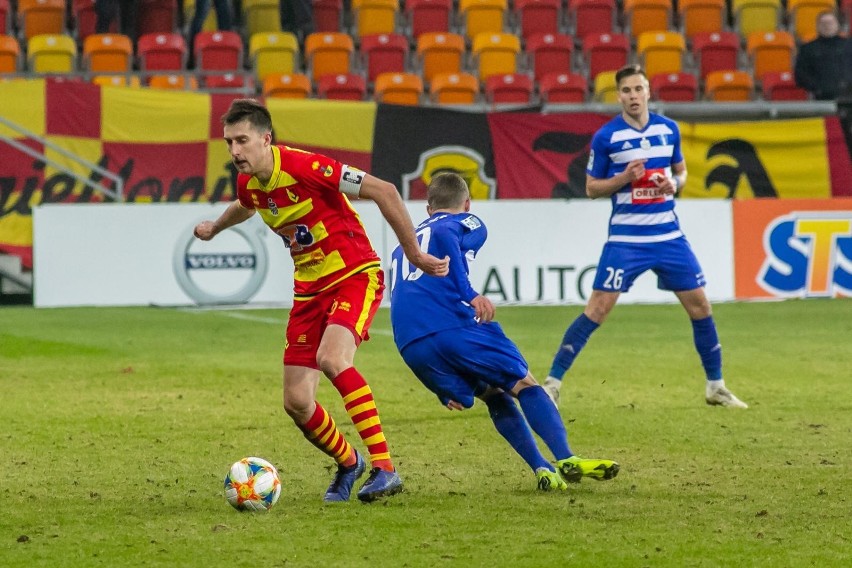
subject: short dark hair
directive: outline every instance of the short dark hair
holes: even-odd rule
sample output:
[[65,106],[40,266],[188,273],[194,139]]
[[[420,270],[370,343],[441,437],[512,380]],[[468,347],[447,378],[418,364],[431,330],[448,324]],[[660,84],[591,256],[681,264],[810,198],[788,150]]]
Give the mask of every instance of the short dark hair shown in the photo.
[[429,207],[434,210],[441,209],[449,209],[461,206],[469,196],[469,190],[466,182],[461,176],[455,173],[442,173],[432,178],[427,190],[427,199]]
[[223,125],[233,125],[242,121],[246,120],[255,128],[260,131],[265,132],[272,130],[272,121],[271,116],[267,108],[254,99],[234,99],[228,110],[221,118]]
[[647,76],[643,69],[639,65],[631,64],[623,67],[617,71],[615,77],[616,85],[620,85],[621,81],[626,78],[632,76],[636,75],[640,75],[647,80]]

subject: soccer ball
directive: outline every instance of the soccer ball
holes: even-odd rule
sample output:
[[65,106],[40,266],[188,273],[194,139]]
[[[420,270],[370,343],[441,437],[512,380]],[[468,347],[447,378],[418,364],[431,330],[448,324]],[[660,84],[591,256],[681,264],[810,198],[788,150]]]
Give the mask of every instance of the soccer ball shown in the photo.
[[279,476],[276,468],[266,460],[256,457],[246,457],[232,465],[224,480],[225,496],[229,503],[239,511],[264,511],[269,509],[278,501],[281,491],[281,485]]

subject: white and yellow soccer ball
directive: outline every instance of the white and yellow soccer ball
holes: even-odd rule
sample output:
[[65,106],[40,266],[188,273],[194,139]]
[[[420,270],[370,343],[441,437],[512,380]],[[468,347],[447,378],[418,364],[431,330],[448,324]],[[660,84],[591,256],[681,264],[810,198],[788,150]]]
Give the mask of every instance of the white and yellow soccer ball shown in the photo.
[[266,460],[256,457],[246,457],[234,463],[226,476],[224,481],[225,495],[228,502],[236,509],[242,511],[266,511],[273,507],[280,497],[281,489],[281,483],[277,469]]

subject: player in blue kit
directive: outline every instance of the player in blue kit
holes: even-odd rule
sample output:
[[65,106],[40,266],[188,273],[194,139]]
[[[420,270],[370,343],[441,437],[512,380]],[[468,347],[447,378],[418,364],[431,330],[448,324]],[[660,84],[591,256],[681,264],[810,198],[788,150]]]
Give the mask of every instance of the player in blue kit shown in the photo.
[[568,327],[543,387],[554,402],[558,403],[562,378],[595,330],[603,323],[622,293],[629,291],[635,279],[647,270],[655,271],[660,289],[673,291],[691,319],[695,347],[700,357],[706,375],[705,398],[707,404],[738,408],[748,407],[726,388],[722,374],[721,349],[709,302],[704,291],[705,278],[697,259],[680,228],[674,209],[674,195],[685,184],[687,172],[681,150],[679,129],[674,121],[648,111],[649,83],[641,67],[631,65],[618,70],[616,77],[622,113],[603,126],[593,137],[587,172],[586,192],[590,198],[610,197],[612,204],[608,238],[599,261],[591,295],[583,313]]
[[[539,490],[567,489],[567,482],[578,482],[585,476],[599,481],[617,476],[619,465],[611,460],[583,459],[573,455],[568,444],[567,434],[557,409],[529,372],[527,364],[514,343],[507,338],[499,324],[493,321],[495,309],[491,301],[474,290],[470,284],[468,263],[483,245],[487,237],[486,226],[470,210],[469,190],[463,178],[455,174],[442,174],[432,179],[427,192],[429,218],[416,229],[422,250],[440,258],[449,258],[449,274],[444,278],[429,276],[409,263],[398,246],[392,254],[391,320],[396,344],[404,360],[418,378],[449,410],[463,410],[473,406],[475,396],[484,401],[496,428],[535,473]],[[541,454],[532,435],[532,430],[544,441],[556,460],[555,468]]]

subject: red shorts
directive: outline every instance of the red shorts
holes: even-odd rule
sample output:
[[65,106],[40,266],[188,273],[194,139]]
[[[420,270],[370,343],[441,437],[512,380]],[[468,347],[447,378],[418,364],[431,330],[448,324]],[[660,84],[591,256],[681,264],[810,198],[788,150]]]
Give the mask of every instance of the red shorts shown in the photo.
[[290,313],[286,331],[286,339],[283,359],[285,365],[292,365],[318,369],[316,358],[317,351],[324,332],[329,324],[336,324],[348,328],[353,334],[357,345],[363,340],[369,339],[368,330],[374,316],[382,301],[384,288],[384,274],[381,268],[372,268],[351,276],[334,286],[306,300],[296,300]]

